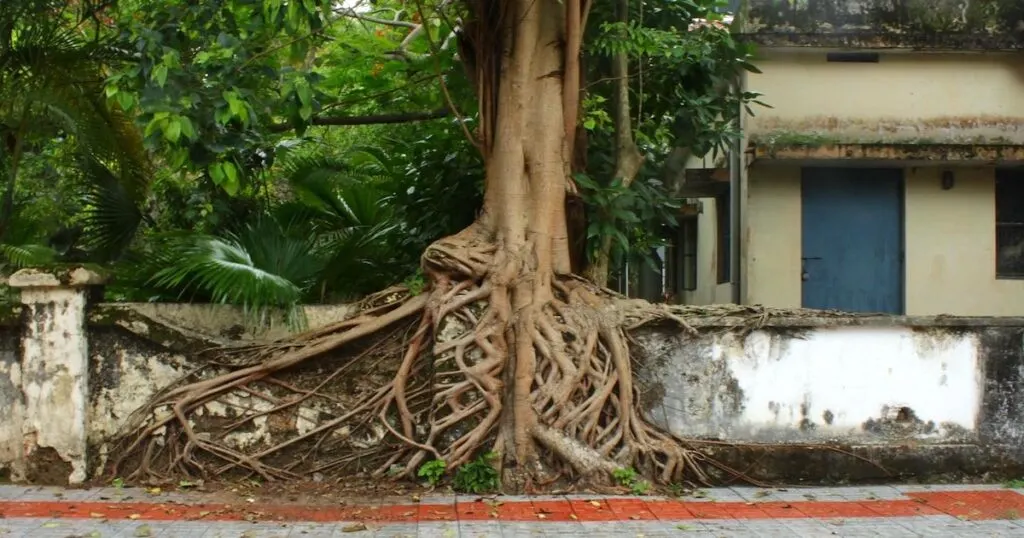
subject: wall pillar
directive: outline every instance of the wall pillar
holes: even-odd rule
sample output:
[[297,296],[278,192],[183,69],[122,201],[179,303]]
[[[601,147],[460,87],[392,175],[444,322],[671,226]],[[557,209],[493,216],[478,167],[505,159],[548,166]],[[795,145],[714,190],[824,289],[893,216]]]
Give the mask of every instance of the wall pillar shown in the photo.
[[22,453],[20,461],[13,462],[11,479],[37,483],[83,483],[87,477],[87,445],[89,386],[88,379],[88,347],[86,327],[86,304],[88,287],[102,284],[102,276],[83,268],[50,271],[22,269],[10,277],[9,286],[20,289],[23,314],[22,323],[20,368]]

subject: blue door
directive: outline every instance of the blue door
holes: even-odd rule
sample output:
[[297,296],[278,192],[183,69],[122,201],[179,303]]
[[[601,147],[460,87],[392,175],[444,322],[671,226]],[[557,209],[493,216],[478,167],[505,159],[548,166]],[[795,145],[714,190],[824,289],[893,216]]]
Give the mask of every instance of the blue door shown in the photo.
[[802,176],[802,303],[805,308],[834,309],[845,311],[903,314],[903,274],[902,251],[903,222],[902,169],[827,168],[804,168]]

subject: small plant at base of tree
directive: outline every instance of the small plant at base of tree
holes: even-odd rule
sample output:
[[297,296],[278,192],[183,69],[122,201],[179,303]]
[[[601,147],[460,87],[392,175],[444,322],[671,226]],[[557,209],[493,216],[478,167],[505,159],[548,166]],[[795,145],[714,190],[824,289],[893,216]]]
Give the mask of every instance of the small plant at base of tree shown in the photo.
[[632,468],[621,468],[613,471],[613,477],[618,484],[629,489],[633,495],[644,495],[650,490],[650,484],[648,481],[641,479],[637,472]]
[[498,473],[493,464],[497,456],[494,452],[488,452],[459,467],[456,472],[453,482],[453,488],[457,491],[476,494],[494,491],[501,487]]
[[419,469],[417,473],[419,477],[425,479],[430,486],[436,486],[442,478],[447,468],[447,464],[444,460],[434,459],[423,464]]
[[681,497],[687,493],[687,488],[683,485],[679,483],[674,482],[667,485],[670,496],[676,498]]
[[410,295],[415,296],[420,294],[427,288],[427,283],[421,270],[418,271],[404,280],[403,284],[409,291]]

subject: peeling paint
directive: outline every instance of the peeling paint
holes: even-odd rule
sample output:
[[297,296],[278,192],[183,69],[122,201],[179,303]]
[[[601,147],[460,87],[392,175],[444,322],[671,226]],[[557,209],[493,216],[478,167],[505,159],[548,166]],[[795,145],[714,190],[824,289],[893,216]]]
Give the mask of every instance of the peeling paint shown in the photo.
[[714,332],[694,341],[651,332],[638,335],[638,345],[651,354],[669,355],[670,360],[644,363],[647,378],[660,380],[664,387],[663,403],[651,408],[649,416],[682,437],[708,437],[737,442],[836,442],[882,444],[911,439],[917,442],[973,442],[979,429],[978,414],[983,398],[983,371],[981,347],[976,335],[957,330],[936,329],[925,332],[902,327],[848,327],[816,329],[793,335],[771,327],[750,333]]
[[71,473],[66,477],[67,483],[81,483],[87,478],[86,441],[88,384],[87,343],[85,332],[85,294],[81,289],[47,288],[22,288],[22,301],[26,312],[21,343],[22,379],[21,388],[24,399],[24,416],[22,422],[25,456],[31,472],[36,452],[46,461],[52,463],[54,454],[70,465]]

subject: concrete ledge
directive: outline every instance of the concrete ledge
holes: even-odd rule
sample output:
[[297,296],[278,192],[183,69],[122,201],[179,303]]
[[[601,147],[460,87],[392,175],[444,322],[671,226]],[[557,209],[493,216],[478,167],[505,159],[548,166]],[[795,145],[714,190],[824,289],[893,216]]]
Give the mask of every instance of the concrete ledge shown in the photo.
[[770,308],[757,305],[743,305],[723,304],[721,305],[699,306],[676,305],[670,308],[673,313],[683,318],[693,327],[722,328],[747,326],[793,328],[827,328],[860,326],[867,327],[900,327],[921,328],[938,327],[951,328],[1024,327],[1024,317],[955,316],[951,315],[919,316],[903,316],[869,313],[853,313],[828,310]]
[[[898,481],[931,482],[956,482],[969,481],[988,482],[1019,478],[1024,475],[1024,466],[1020,457],[1021,447],[1002,445],[984,447],[972,444],[881,446],[815,445],[739,445],[731,446],[718,444],[707,448],[706,453],[720,463],[742,472],[753,479],[771,483],[819,485],[862,483],[890,483]],[[727,472],[717,469],[715,478],[725,481],[731,478]]]
[[764,47],[781,48],[853,49],[886,51],[891,50],[945,52],[1015,52],[1024,50],[1024,42],[1012,35],[989,35],[982,33],[928,33],[920,32],[904,33],[880,31],[850,31],[830,33],[820,32],[800,32],[766,31],[765,32],[743,33],[736,36],[739,40]]
[[794,162],[809,161],[827,162],[838,161],[902,161],[906,164],[912,163],[931,164],[946,164],[959,162],[974,164],[983,163],[987,164],[1024,162],[1024,145],[972,144],[920,144],[848,143],[850,144],[787,145],[752,144],[748,149],[748,164],[761,160]]
[[106,279],[99,273],[83,267],[76,267],[64,269],[44,269],[28,268],[19,270],[8,279],[8,285],[13,288],[49,288],[68,287],[73,288],[104,284]]

